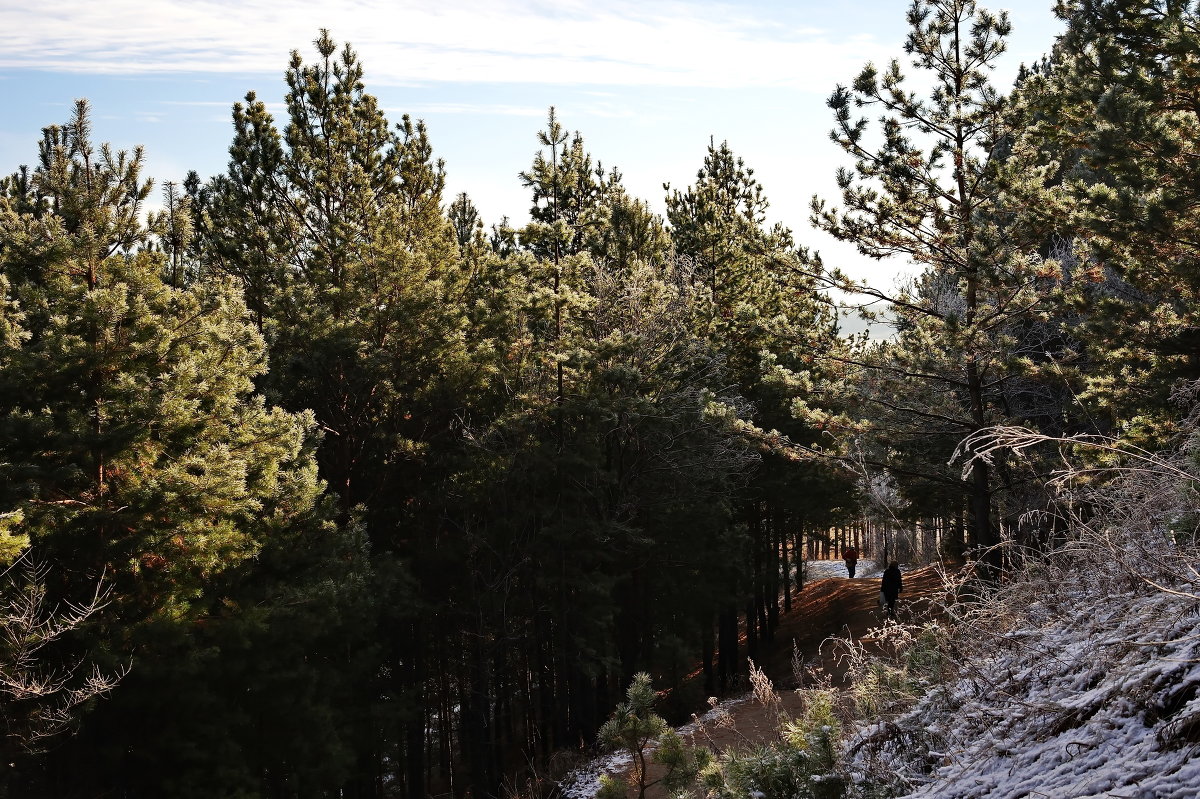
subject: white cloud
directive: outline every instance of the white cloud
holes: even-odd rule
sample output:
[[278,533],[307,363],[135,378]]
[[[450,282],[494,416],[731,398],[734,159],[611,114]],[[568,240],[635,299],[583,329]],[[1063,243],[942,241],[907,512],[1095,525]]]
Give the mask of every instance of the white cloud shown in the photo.
[[383,108],[385,114],[393,118],[397,118],[406,113],[414,117],[436,114],[448,114],[498,116],[544,117],[547,109],[539,107],[497,104],[439,102],[427,102],[401,108]]
[[[187,101],[163,100],[159,103],[168,106],[193,107],[205,108],[210,107],[229,111],[232,107],[232,103],[225,101]],[[270,114],[275,115],[285,114],[287,110],[286,104],[282,102],[263,101],[260,97],[259,100]],[[225,114],[221,118],[226,121],[229,114]],[[243,105],[246,104],[240,100]]]
[[280,72],[289,51],[297,48],[307,60],[313,53],[310,43],[323,26],[339,41],[350,41],[363,57],[371,84],[482,82],[736,87],[776,85],[827,93],[831,76],[851,76],[864,61],[886,55],[873,40],[843,38],[774,19],[771,4],[756,4],[754,16],[743,5],[677,0],[612,0],[602,3],[573,0],[538,2],[515,0],[349,0],[280,2],[276,0],[160,0],[151,4],[142,0],[61,0],[50,14],[43,6],[8,3],[0,7],[0,67],[114,73],[179,72]]

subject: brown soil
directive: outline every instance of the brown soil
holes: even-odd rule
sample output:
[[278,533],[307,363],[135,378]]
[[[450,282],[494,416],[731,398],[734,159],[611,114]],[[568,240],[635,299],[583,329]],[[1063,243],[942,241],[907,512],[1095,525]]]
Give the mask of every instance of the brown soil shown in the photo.
[[[851,637],[870,646],[869,630],[884,623],[886,617],[879,604],[880,582],[878,578],[841,579],[829,578],[811,583],[794,597],[791,612],[781,617],[771,652],[760,665],[778,688],[798,688],[792,672],[792,641],[806,664],[816,662],[830,676],[835,686],[844,686],[846,669],[826,642],[830,637]],[[928,618],[932,610],[931,597],[942,589],[944,584],[937,565],[903,573],[903,589],[897,604],[897,615],[901,622],[912,622]]]
[[[793,689],[797,687],[792,665],[793,641],[806,665],[818,665],[830,678],[834,686],[845,686],[846,664],[840,662],[827,640],[831,637],[851,637],[871,649],[873,640],[868,634],[870,630],[883,624],[886,618],[879,604],[880,582],[877,578],[829,578],[815,581],[793,595],[792,611],[782,616],[771,649],[763,652],[759,665],[775,685],[785,712],[794,716],[800,713],[800,698]],[[768,742],[777,735],[776,717],[758,702],[751,700],[734,705],[730,710],[730,724],[719,725],[707,724],[703,732],[684,735],[690,744],[707,746],[717,752]],[[903,589],[898,604],[898,615],[901,622],[915,622],[930,617],[933,610],[932,596],[939,592],[943,584],[937,565],[904,573]],[[647,799],[666,799],[666,791],[653,784],[646,792]],[[661,776],[661,767],[651,766],[648,771],[651,782]],[[637,788],[631,785],[628,796],[637,799]]]

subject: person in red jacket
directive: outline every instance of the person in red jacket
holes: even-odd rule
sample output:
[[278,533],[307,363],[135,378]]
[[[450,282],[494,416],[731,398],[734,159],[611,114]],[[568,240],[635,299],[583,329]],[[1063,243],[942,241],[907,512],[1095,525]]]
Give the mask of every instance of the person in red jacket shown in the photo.
[[846,566],[849,578],[854,578],[855,574],[857,561],[859,556],[859,551],[853,546],[843,548],[842,553]]

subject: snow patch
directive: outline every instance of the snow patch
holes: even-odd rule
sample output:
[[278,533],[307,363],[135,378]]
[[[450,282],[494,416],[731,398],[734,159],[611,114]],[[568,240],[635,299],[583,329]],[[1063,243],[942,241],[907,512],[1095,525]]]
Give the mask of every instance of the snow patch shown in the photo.
[[1098,601],[1084,585],[1058,587],[1053,610],[1040,603],[1030,604],[1022,627],[987,641],[970,661],[964,678],[925,698],[895,722],[895,733],[879,739],[880,724],[864,728],[849,742],[848,751],[856,753],[850,769],[892,769],[914,799],[1020,799],[1024,797],[1195,799],[1200,793],[1200,637],[1196,632],[1197,598],[1160,592],[1112,594]]

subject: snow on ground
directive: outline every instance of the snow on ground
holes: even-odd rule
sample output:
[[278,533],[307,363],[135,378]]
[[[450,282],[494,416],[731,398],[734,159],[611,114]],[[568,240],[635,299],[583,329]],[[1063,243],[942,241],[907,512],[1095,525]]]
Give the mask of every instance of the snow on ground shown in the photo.
[[[1151,587],[1126,573],[1103,575],[1078,563],[1076,571],[1047,571],[1040,582],[1031,577],[1024,584],[1024,594],[1012,594],[993,620],[979,625],[977,641],[968,641],[950,681],[935,688],[899,719],[867,725],[846,743],[853,796],[869,788],[872,781],[900,781],[911,799],[1102,799],[1196,799],[1200,794],[1200,601],[1193,585],[1179,584],[1176,592]],[[629,756],[611,755],[574,772],[562,786],[564,797],[589,799],[595,795],[600,775],[628,767]],[[846,576],[840,560],[809,563],[808,580]],[[720,704],[704,718],[708,723],[747,696]]]
[[[840,560],[811,560],[804,562],[804,570],[807,582],[828,578],[847,578],[846,564]],[[868,559],[860,559],[857,563],[855,579],[861,579],[881,576],[883,570],[875,561]]]
[[940,799],[1051,797],[1066,799],[1194,799],[1200,795],[1200,638],[1197,632],[1197,597],[1124,584],[1129,590],[1108,595],[1090,573],[1072,584],[1046,582],[1012,629],[996,628],[990,638],[981,641],[954,683],[935,690],[893,725],[878,724],[861,731],[849,749],[858,752],[856,766],[871,773],[897,775],[912,787],[911,798]]
[[631,755],[626,752],[616,752],[595,759],[568,774],[559,784],[559,794],[566,799],[592,799],[600,789],[600,777],[605,774],[616,775],[629,767],[632,761]]

